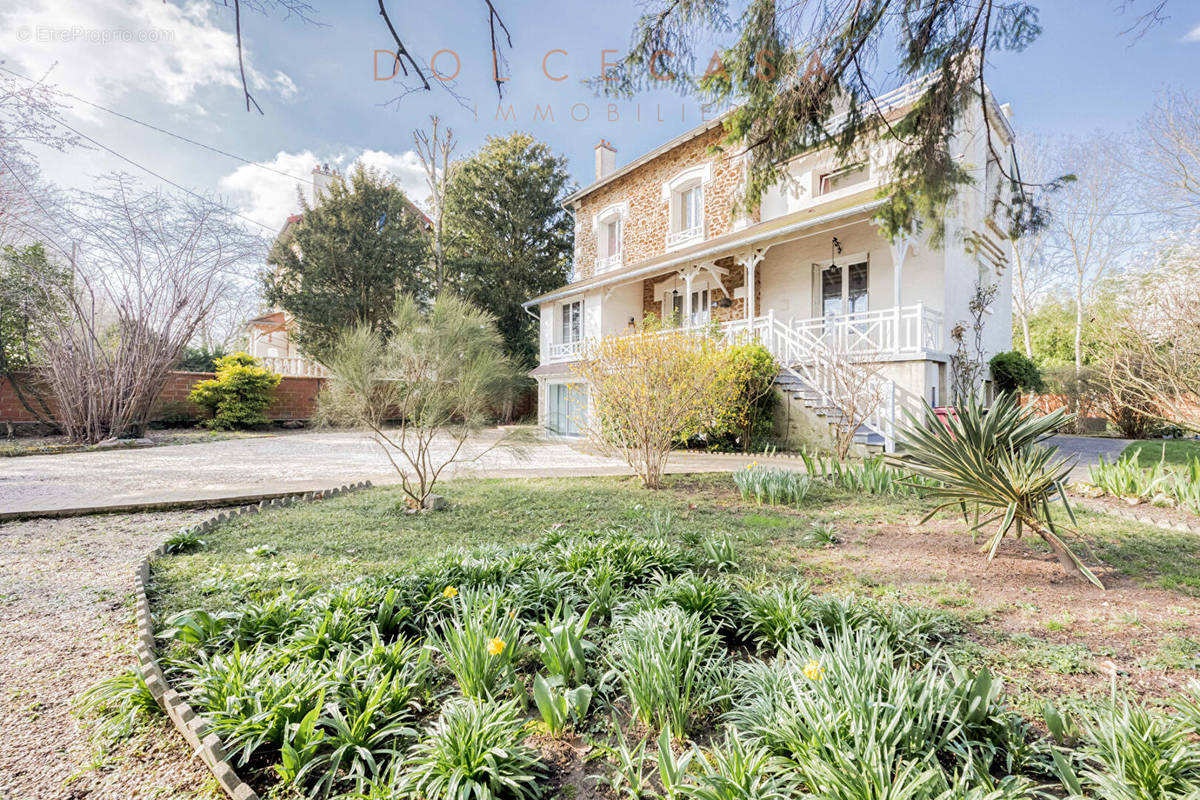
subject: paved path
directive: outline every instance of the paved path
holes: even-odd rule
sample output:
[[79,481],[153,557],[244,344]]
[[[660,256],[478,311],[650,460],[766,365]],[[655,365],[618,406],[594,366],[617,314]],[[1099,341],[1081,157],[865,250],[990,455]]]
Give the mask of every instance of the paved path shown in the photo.
[[1133,440],[1125,439],[1093,437],[1061,434],[1050,437],[1045,441],[1058,447],[1060,455],[1078,458],[1076,467],[1072,470],[1071,479],[1076,481],[1087,480],[1090,466],[1096,464],[1102,458],[1109,462],[1114,461]]
[[[48,511],[57,509],[218,498],[259,493],[306,491],[365,480],[381,485],[398,481],[381,449],[359,432],[306,432],[274,436],[128,450],[0,458],[0,512]],[[447,476],[477,475],[484,477],[548,477],[629,474],[623,461],[582,452],[563,442],[540,441],[519,452],[496,448],[472,464],[457,465]],[[681,453],[671,458],[671,471],[718,471],[740,467],[748,458]],[[501,433],[490,429],[468,444],[468,451],[475,454],[487,448]]]

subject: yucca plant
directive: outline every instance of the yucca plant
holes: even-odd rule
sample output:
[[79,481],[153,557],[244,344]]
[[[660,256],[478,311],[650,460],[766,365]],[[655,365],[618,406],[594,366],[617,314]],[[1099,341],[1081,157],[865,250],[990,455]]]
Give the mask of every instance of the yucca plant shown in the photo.
[[945,423],[927,406],[923,425],[910,414],[902,436],[908,454],[902,463],[908,470],[937,484],[924,487],[927,494],[941,501],[923,520],[922,524],[945,508],[975,506],[984,518],[972,525],[973,532],[995,524],[996,530],[983,547],[989,561],[993,559],[1004,537],[1012,531],[1019,538],[1027,528],[1048,544],[1066,571],[1104,588],[1099,580],[1067,546],[1051,513],[1051,501],[1060,500],[1073,523],[1074,519],[1064,487],[1074,462],[1056,457],[1056,449],[1038,443],[1071,418],[1062,408],[1042,417],[1020,406],[1017,396],[1003,393],[987,412],[975,397]]
[[446,593],[450,602],[450,614],[440,631],[430,632],[429,641],[442,656],[456,679],[464,695],[473,698],[494,698],[514,677],[512,665],[520,634],[519,623],[511,602],[493,591],[480,589],[465,589],[452,595],[448,586]]
[[404,763],[395,770],[397,794],[388,796],[415,796],[431,800],[523,800],[539,796],[536,780],[540,773],[537,753],[524,744],[524,722],[514,702],[502,703],[484,700],[458,699],[447,704],[426,737],[416,745]]

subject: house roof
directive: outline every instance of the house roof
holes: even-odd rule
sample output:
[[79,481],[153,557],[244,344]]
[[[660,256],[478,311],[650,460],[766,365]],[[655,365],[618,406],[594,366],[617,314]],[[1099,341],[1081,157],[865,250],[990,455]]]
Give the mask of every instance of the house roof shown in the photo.
[[703,123],[657,147],[590,184],[580,189],[563,199],[562,204],[567,205],[633,171],[657,157],[695,138],[720,125],[728,114],[732,113],[732,109],[721,114],[712,120]]
[[684,264],[708,259],[724,257],[743,247],[770,245],[786,239],[796,233],[828,223],[860,215],[868,216],[883,204],[884,200],[874,199],[875,189],[867,189],[821,209],[826,213],[816,214],[817,209],[801,210],[743,228],[680,250],[668,252],[640,262],[625,270],[594,276],[586,280],[564,286],[523,303],[525,308],[592,290],[667,271]]

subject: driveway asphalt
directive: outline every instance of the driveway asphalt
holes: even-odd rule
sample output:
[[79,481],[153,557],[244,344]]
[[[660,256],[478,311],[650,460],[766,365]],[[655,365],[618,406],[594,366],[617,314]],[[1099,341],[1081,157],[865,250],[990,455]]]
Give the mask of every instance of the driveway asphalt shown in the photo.
[[1126,439],[1093,437],[1061,434],[1047,438],[1044,443],[1058,447],[1059,455],[1073,457],[1078,461],[1070,476],[1073,481],[1087,480],[1089,473],[1089,467],[1100,462],[1101,458],[1109,462],[1114,461],[1133,440]]
[[[361,432],[301,432],[262,437],[146,448],[0,458],[0,512],[27,512],[196,500],[216,500],[244,495],[308,491],[367,480],[377,484],[397,483],[398,478],[381,449]],[[623,461],[586,452],[562,441],[539,441],[519,451],[495,448],[472,463],[453,464],[442,477],[556,477],[630,474]],[[670,471],[720,471],[741,467],[751,457],[678,454],[671,458]],[[464,456],[482,453],[502,434],[488,429],[464,448]],[[436,446],[442,453],[451,445],[447,439]]]

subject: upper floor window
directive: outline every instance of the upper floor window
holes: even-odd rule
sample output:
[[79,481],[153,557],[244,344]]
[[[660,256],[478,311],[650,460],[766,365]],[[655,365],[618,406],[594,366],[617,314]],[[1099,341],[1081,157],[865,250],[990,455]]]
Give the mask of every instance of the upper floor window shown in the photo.
[[621,265],[623,261],[622,249],[624,220],[627,210],[627,203],[619,203],[608,207],[596,215],[593,226],[596,233],[597,255],[596,272],[603,272]]
[[817,194],[824,195],[868,181],[870,177],[870,170],[869,165],[864,164],[844,168],[820,174],[818,179]]
[[581,299],[573,302],[563,304],[561,309],[562,313],[561,326],[562,335],[561,339],[562,343],[577,342],[582,340],[583,320],[583,303]]
[[711,179],[711,164],[703,164],[683,171],[663,186],[664,199],[669,202],[669,229],[666,243],[668,247],[677,246],[704,238],[704,184]]

